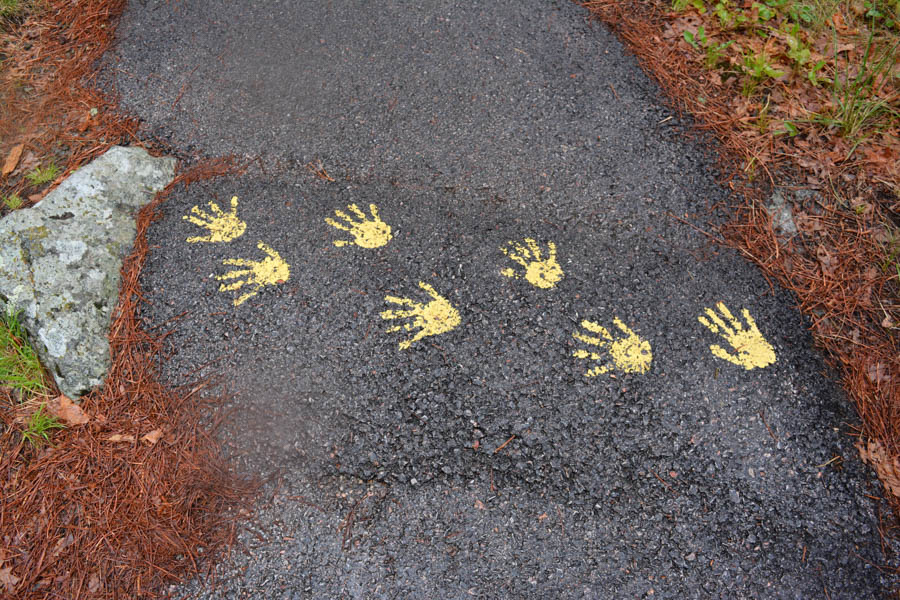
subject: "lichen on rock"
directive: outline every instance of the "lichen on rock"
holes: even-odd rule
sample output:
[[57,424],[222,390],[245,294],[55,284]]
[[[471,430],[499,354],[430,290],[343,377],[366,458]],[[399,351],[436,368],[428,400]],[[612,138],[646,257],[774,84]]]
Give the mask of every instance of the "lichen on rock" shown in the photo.
[[39,356],[63,393],[75,399],[104,381],[110,362],[108,334],[112,312],[117,302],[122,262],[132,248],[136,232],[135,218],[139,209],[146,204],[174,178],[175,158],[152,158],[144,149],[133,147],[115,147],[71,175],[34,207],[13,212],[0,221],[0,310],[19,312]]

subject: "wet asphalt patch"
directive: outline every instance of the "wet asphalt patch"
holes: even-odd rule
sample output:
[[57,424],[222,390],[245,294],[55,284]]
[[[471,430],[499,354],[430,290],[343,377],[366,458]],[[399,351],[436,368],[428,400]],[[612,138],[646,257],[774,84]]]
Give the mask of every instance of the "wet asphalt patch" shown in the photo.
[[[188,153],[259,155],[251,172],[175,189],[149,233],[151,249],[143,276],[146,324],[172,328],[165,374],[174,384],[199,375],[221,374],[234,396],[224,438],[243,469],[281,476],[260,514],[261,533],[244,537],[251,554],[236,556],[215,592],[198,584],[172,593],[222,598],[789,597],[876,598],[889,582],[873,565],[883,561],[870,494],[875,488],[847,436],[854,420],[846,399],[827,377],[791,298],[733,252],[716,246],[679,219],[703,225],[731,201],[706,153],[685,138],[649,83],[612,37],[573,4],[531,1],[512,6],[399,3],[316,6],[276,1],[235,7],[219,2],[133,3],[125,13],[110,66],[125,105],[145,119],[146,130]],[[313,176],[310,163],[334,181]]]

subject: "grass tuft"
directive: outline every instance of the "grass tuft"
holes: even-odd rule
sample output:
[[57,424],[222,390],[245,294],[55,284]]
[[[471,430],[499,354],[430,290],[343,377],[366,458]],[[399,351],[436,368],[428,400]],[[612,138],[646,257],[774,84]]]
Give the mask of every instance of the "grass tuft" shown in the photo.
[[3,204],[10,210],[16,210],[24,204],[24,201],[18,194],[14,193],[3,198]]
[[37,449],[50,441],[50,432],[55,429],[63,429],[66,427],[57,418],[44,412],[44,406],[42,403],[31,415],[28,420],[26,428],[22,433],[23,439]]
[[45,167],[37,167],[25,176],[29,183],[35,186],[43,185],[52,181],[56,178],[59,173],[59,168],[54,164],[52,163]]
[[0,380],[4,385],[17,391],[22,398],[46,394],[49,389],[37,355],[28,342],[26,334],[17,314],[9,313],[0,322]]

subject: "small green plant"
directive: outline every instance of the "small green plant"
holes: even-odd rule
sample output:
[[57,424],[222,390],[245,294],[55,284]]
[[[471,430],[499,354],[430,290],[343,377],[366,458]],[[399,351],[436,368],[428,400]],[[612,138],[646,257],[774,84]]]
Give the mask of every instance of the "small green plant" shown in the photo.
[[24,203],[23,199],[17,194],[14,193],[10,195],[3,198],[3,202],[6,207],[10,210],[15,210],[21,207]]
[[15,17],[21,14],[24,10],[23,3],[19,0],[0,0],[0,19]]
[[825,82],[830,82],[831,80],[826,77],[822,76],[818,74],[821,69],[826,65],[826,60],[819,60],[807,73],[807,77],[814,87],[818,87],[820,83]]
[[719,20],[720,26],[724,29],[731,29],[739,27],[746,23],[749,19],[741,12],[730,12],[728,5],[728,0],[721,0],[713,6],[713,11]]
[[710,44],[706,46],[705,66],[709,69],[712,69],[718,66],[723,62],[724,56],[724,50],[733,44],[735,40],[729,40],[729,41],[717,44]]
[[797,126],[794,122],[788,120],[784,120],[782,124],[782,128],[774,132],[774,135],[778,136],[783,135],[787,135],[792,138],[799,134],[799,130]]
[[713,69],[719,65],[723,59],[724,50],[732,44],[733,40],[717,44],[711,42],[707,37],[704,28],[700,26],[695,35],[689,31],[685,31],[683,35],[686,42],[696,49],[705,51],[705,57],[704,61],[706,68]]
[[29,418],[25,429],[22,433],[23,439],[31,444],[35,448],[39,448],[50,441],[50,432],[55,429],[64,429],[65,427],[57,418],[44,412],[44,405],[42,404],[33,412]]
[[770,57],[764,50],[759,53],[748,53],[743,56],[742,71],[748,78],[743,87],[742,92],[745,96],[750,96],[759,84],[767,78],[775,79],[784,75],[784,72],[776,69],[770,61]]
[[686,10],[691,6],[703,15],[706,11],[705,3],[701,0],[673,0],[672,5],[672,10],[678,12],[682,12]]
[[815,8],[809,4],[795,3],[788,8],[788,15],[791,21],[798,24],[810,24],[814,22],[815,16]]
[[28,342],[26,334],[20,322],[18,314],[9,312],[0,321],[0,380],[4,385],[17,391],[24,397],[39,395],[45,393],[48,389],[39,360],[35,352]]
[[35,186],[43,185],[52,181],[56,178],[59,173],[59,168],[54,163],[50,163],[47,167],[37,167],[25,176],[29,183]]
[[751,7],[753,9],[757,9],[758,19],[761,22],[765,22],[770,20],[776,16],[776,11],[766,5],[762,4],[758,2],[754,2]]
[[793,24],[789,30],[784,32],[785,36],[785,40],[788,46],[787,56],[795,63],[795,68],[798,70],[802,69],[811,59],[811,50],[801,38],[798,24]]
[[865,16],[874,22],[878,22],[886,28],[894,28],[897,24],[896,14],[900,12],[900,3],[895,2],[893,10],[888,2],[887,5],[879,3],[877,0],[863,0],[863,6],[866,11]]
[[689,31],[684,31],[683,36],[686,42],[696,49],[698,50],[707,43],[707,38],[705,34],[705,30],[701,25],[695,34]]

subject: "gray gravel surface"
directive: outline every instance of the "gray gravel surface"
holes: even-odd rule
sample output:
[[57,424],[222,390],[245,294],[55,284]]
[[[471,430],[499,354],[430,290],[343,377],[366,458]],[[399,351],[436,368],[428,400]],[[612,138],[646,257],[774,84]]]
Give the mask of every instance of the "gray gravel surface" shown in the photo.
[[[224,564],[215,588],[199,582],[170,590],[174,598],[878,598],[895,582],[873,566],[885,562],[877,530],[876,482],[860,463],[849,436],[855,418],[839,388],[830,381],[788,293],[772,288],[754,267],[672,216],[704,224],[733,200],[720,185],[708,150],[689,140],[652,85],[610,33],[569,2],[278,2],[238,3],[212,1],[130,2],[107,71],[125,106],[144,119],[145,131],[185,154],[237,154],[258,159],[246,174],[175,189],[149,234],[151,249],[144,275],[147,325],[171,331],[166,377],[177,383],[202,375],[220,374],[234,395],[224,437],[241,468],[275,478],[241,552]],[[653,346],[650,372],[584,375],[593,363],[572,356],[582,345],[572,335],[587,318],[618,334],[616,318]],[[746,370],[712,355],[709,346],[721,340],[697,320],[717,303],[750,311],[778,359],[768,367]],[[412,333],[388,331],[386,295],[428,301],[418,282],[428,283],[460,312],[454,330],[397,348]],[[290,265],[290,276],[234,307],[243,290],[219,291],[227,259],[261,259],[263,241]],[[556,246],[564,277],[552,290],[501,274],[514,264],[500,249],[525,237]],[[335,246],[350,237],[324,221],[349,205],[375,205],[394,236],[383,247]],[[212,200],[225,209],[236,195],[244,235],[224,243],[186,243],[203,230],[182,218]],[[318,179],[306,167],[312,160],[336,181]]]

